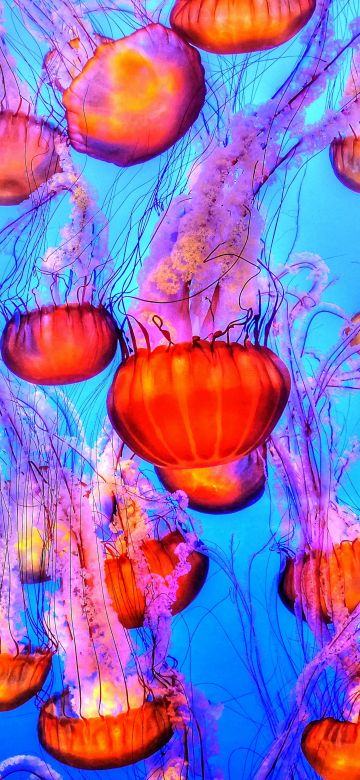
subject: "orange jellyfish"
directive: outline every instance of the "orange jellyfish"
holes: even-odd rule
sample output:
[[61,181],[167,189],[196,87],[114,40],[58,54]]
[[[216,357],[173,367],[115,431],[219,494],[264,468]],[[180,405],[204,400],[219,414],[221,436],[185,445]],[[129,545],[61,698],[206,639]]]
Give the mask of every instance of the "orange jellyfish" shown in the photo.
[[301,744],[303,752],[310,764],[323,780],[360,780],[360,724],[346,721],[339,721],[333,718],[323,718],[323,719],[311,722],[305,729],[302,738]]
[[283,44],[301,30],[313,14],[316,4],[315,0],[290,0],[286,3],[276,0],[266,3],[256,0],[219,0],[215,3],[210,0],[176,0],[170,18],[171,26],[189,41],[202,49],[218,54],[234,54],[265,50]]
[[259,451],[255,450],[239,460],[227,464],[204,468],[184,469],[156,468],[156,473],[163,484],[170,493],[179,490],[185,491],[189,499],[189,506],[193,509],[203,512],[219,514],[233,512],[247,507],[259,499],[263,494],[266,482],[265,463]]
[[[143,626],[146,608],[148,601],[156,598],[147,585],[147,596],[138,579],[131,559],[124,553],[119,555],[111,555],[105,559],[105,575],[107,587],[115,610],[124,628],[138,628]],[[141,546],[141,550],[144,555],[149,573],[163,577],[165,586],[165,579],[172,574],[179,561],[176,551],[177,546],[185,541],[180,532],[176,530],[165,535],[161,540],[153,539],[146,539]],[[209,565],[209,557],[195,550],[189,553],[187,560],[191,570],[178,577],[175,601],[171,605],[171,614],[177,614],[188,606],[195,598],[203,586],[207,576]]]
[[360,192],[360,137],[353,135],[342,138],[337,138],[332,141],[330,148],[330,158],[333,169],[338,179],[347,187],[357,192]]
[[119,714],[93,717],[76,717],[67,713],[66,707],[67,701],[65,694],[58,698],[53,698],[44,704],[40,712],[38,727],[39,740],[45,749],[58,760],[73,767],[84,769],[110,769],[129,765],[148,757],[165,745],[171,737],[173,732],[165,700],[157,697],[151,701],[146,701],[139,707],[131,708]]
[[[334,609],[338,606],[345,606],[350,614],[360,602],[360,538],[353,541],[345,540],[333,547],[329,552],[323,551],[311,551],[295,559],[288,558],[283,572],[280,579],[279,588],[280,595],[284,603],[293,611],[296,595],[300,595],[305,616],[314,603],[315,596],[318,601],[322,619],[327,623],[333,622]],[[296,594],[295,577],[300,583],[300,594]],[[314,582],[317,582],[317,595],[314,591]]]
[[43,686],[50,669],[52,657],[51,651],[37,651],[33,653],[21,653],[14,655],[5,652],[0,654],[0,711],[6,711],[14,709],[26,702],[39,692]]
[[108,394],[108,413],[113,426],[122,439],[139,456],[161,467],[190,468],[210,467],[236,460],[262,444],[275,426],[285,408],[290,388],[290,380],[287,368],[275,354],[265,347],[232,343],[195,339],[191,342],[156,347],[153,351],[142,348],[120,365]]
[[70,140],[75,150],[124,167],[145,161],[165,151],[184,135],[196,119],[203,105],[205,97],[204,73],[198,52],[181,39],[175,32],[158,24],[152,24],[122,39],[101,44],[63,95]]
[[17,205],[26,199],[42,185],[48,181],[53,174],[60,171],[59,158],[55,148],[55,141],[58,134],[46,122],[26,114],[15,113],[9,110],[0,112],[0,143],[1,147],[0,168],[0,205]]
[[2,357],[7,367],[18,376],[32,383],[53,385],[79,382],[94,376],[103,370],[113,359],[117,345],[117,326],[111,315],[102,307],[95,307],[89,303],[71,304],[44,307],[19,315],[15,314],[7,323],[2,336],[1,347]]

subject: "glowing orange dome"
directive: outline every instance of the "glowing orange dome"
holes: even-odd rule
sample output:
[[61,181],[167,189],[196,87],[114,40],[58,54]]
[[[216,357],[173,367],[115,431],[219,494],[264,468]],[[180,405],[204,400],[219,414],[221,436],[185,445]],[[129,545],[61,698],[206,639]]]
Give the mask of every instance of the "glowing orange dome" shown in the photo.
[[110,769],[129,765],[148,757],[165,745],[171,737],[173,732],[164,699],[156,699],[145,703],[141,706],[113,716],[109,715],[85,718],[66,715],[66,698],[64,694],[60,699],[51,699],[41,708],[38,726],[39,739],[44,748],[60,762],[81,769]]
[[347,137],[334,139],[330,147],[330,159],[335,173],[338,179],[347,187],[357,192],[360,192],[360,137],[352,135]]
[[79,382],[94,376],[103,370],[113,359],[117,344],[117,326],[110,313],[101,307],[97,308],[88,303],[44,307],[19,316],[15,315],[8,322],[2,335],[1,348],[2,357],[7,367],[18,376],[32,383],[53,385]]
[[339,721],[332,718],[325,718],[309,724],[304,731],[301,744],[305,756],[311,765],[323,780],[360,780],[360,724],[356,723]]
[[0,711],[8,711],[16,708],[30,699],[41,690],[50,669],[52,657],[52,652],[40,652],[38,651],[32,654],[25,654],[11,655],[7,653],[0,653]]
[[201,339],[174,345],[160,346],[153,350],[139,349],[119,367],[108,395],[108,413],[115,430],[135,453],[158,466],[181,468],[197,468],[214,466],[236,460],[264,442],[281,416],[288,398],[290,387],[290,378],[286,367],[278,357],[265,347],[215,341],[211,343]]
[[202,49],[219,54],[233,54],[264,50],[281,45],[301,30],[311,17],[316,7],[315,0],[304,0],[284,2],[280,0],[271,0],[267,3],[256,0],[190,0],[176,0],[170,19],[172,27],[189,41]]
[[66,109],[69,136],[72,144],[77,151],[122,166],[132,165],[149,159],[168,149],[185,134],[197,117],[203,105],[205,97],[204,73],[198,52],[181,39],[175,32],[158,24],[152,24],[120,40],[101,44],[83,69],[63,95],[63,103]]
[[263,494],[266,482],[265,463],[257,449],[238,461],[207,468],[180,469],[162,468],[157,468],[156,473],[163,484],[170,493],[180,489],[188,495],[190,507],[199,511],[218,514],[237,511],[246,507],[258,500]]
[[34,117],[22,114],[14,114],[9,111],[2,111],[0,115],[0,144],[1,148],[0,163],[0,205],[17,205],[26,199],[43,184],[55,173],[60,171],[59,159],[55,149],[56,132],[45,122]]
[[[122,624],[127,628],[138,628],[142,626],[144,621],[146,602],[143,588],[137,579],[132,562],[126,554],[105,558],[105,574],[107,587],[115,609]],[[172,574],[179,560],[175,552],[176,546],[185,540],[179,531],[172,531],[160,540],[153,539],[143,541],[142,550],[150,573],[159,575],[164,578]],[[172,605],[172,614],[177,614],[188,606],[195,598],[201,589],[206,579],[209,566],[209,560],[207,556],[197,551],[192,551],[187,558],[191,570],[178,578],[176,598]],[[152,599],[152,594],[148,591],[146,599]]]
[[325,622],[332,622],[333,618],[334,599],[341,599],[342,603],[351,613],[360,602],[360,539],[353,541],[344,540],[333,548],[330,553],[314,551],[296,559],[288,558],[279,583],[279,591],[283,601],[293,611],[296,596],[294,583],[295,567],[300,576],[301,588],[301,600],[305,615],[307,611],[307,605],[313,605],[315,596],[314,589],[314,572],[316,577],[318,588],[317,596],[322,617]]

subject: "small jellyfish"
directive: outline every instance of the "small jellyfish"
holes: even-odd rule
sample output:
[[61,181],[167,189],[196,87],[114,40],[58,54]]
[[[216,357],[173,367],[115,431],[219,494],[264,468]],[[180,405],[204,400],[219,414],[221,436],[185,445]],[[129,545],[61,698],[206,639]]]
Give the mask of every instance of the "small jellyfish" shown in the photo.
[[181,39],[175,32],[158,24],[152,24],[122,39],[101,44],[63,95],[70,140],[75,150],[124,167],[145,161],[167,150],[187,132],[196,119],[203,105],[205,97],[204,73],[198,52]]
[[157,347],[151,351],[142,348],[120,365],[108,394],[108,413],[113,426],[118,434],[136,454],[160,467],[191,468],[209,467],[234,461],[262,444],[275,426],[287,403],[290,387],[289,373],[282,361],[266,347],[223,342],[195,339],[191,342]]
[[210,0],[176,0],[170,16],[171,25],[180,34],[200,48],[218,54],[232,54],[266,50],[283,44],[301,30],[313,14],[316,5],[315,0],[303,0],[284,3],[279,0],[272,0],[268,3],[248,0],[218,0],[214,3]]
[[301,745],[304,754],[311,765],[323,780],[360,780],[360,734],[359,723],[337,720],[330,717],[311,722],[305,729],[302,738]]
[[56,173],[60,172],[59,158],[56,149],[55,143],[58,133],[46,122],[34,116],[5,110],[0,112],[0,142],[1,148],[0,171],[0,205],[9,206],[20,204]]
[[346,186],[356,192],[360,192],[360,138],[354,135],[350,135],[342,138],[337,138],[332,141],[330,148],[330,158],[333,169],[338,179]]
[[38,725],[39,740],[45,749],[58,760],[73,767],[92,770],[116,768],[129,765],[148,757],[165,745],[172,736],[173,730],[164,699],[155,698],[151,701],[146,701],[140,706],[128,709],[116,715],[100,715],[93,717],[79,717],[72,713],[65,694],[58,698],[54,697],[44,704],[41,710]]
[[52,658],[52,652],[36,650],[37,652],[12,654],[4,652],[0,654],[0,711],[8,711],[17,708],[37,694],[41,689],[50,670]]
[[233,462],[208,468],[188,469],[155,468],[159,478],[168,491],[173,492],[181,490],[187,494],[189,501],[189,507],[201,512],[220,514],[238,511],[247,507],[258,500],[264,493],[266,478],[264,459],[259,451],[255,450],[243,458]]
[[117,345],[117,326],[110,313],[104,307],[96,307],[88,303],[44,306],[43,308],[19,315],[15,314],[6,324],[2,337],[1,348],[2,357],[7,367],[18,376],[27,381],[37,384],[54,385],[79,382],[92,377],[104,370],[114,357]]
[[[137,574],[132,561],[127,553],[117,555],[109,555],[105,560],[105,574],[106,582],[113,606],[121,622],[125,628],[138,628],[143,626],[147,602],[156,600],[157,596],[151,584],[151,580],[144,586]],[[175,530],[167,534],[161,539],[145,539],[141,545],[141,552],[145,559],[145,564],[148,574],[160,576],[164,581],[161,594],[162,599],[165,594],[165,584],[179,563],[179,557],[176,551],[178,545],[184,543],[185,539],[179,531]],[[178,577],[176,583],[176,595],[170,609],[172,614],[177,614],[187,607],[195,598],[203,586],[207,576],[209,565],[209,560],[207,556],[196,550],[192,550],[187,557],[188,571]],[[153,602],[152,609],[157,606]]]

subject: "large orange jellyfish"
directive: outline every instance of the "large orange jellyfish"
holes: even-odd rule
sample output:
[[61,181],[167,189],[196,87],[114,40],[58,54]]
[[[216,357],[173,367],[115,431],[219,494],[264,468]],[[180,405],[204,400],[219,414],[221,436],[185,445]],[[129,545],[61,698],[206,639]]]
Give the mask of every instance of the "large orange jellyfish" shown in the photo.
[[313,722],[305,728],[302,738],[302,749],[308,761],[323,780],[360,780],[360,728],[358,723],[337,720],[333,718],[324,718]]
[[[156,599],[156,592],[152,593],[151,584],[147,586],[145,595],[144,588],[138,580],[132,561],[124,552],[120,555],[110,555],[105,560],[105,572],[106,582],[113,606],[118,615],[121,622],[126,628],[137,628],[143,625],[148,600]],[[164,581],[164,590],[166,590],[165,582],[167,577],[172,574],[179,561],[176,551],[177,546],[184,542],[184,537],[176,530],[165,535],[161,540],[153,539],[144,540],[141,546],[141,551],[145,558],[148,570],[151,574],[160,576]],[[187,560],[190,570],[178,577],[175,601],[171,605],[171,613],[176,614],[183,610],[192,602],[203,586],[208,572],[209,558],[204,554],[194,550],[189,553]]]
[[101,372],[113,359],[117,344],[117,326],[111,315],[102,307],[95,307],[88,303],[44,307],[19,316],[15,314],[8,322],[3,333],[1,345],[2,357],[7,367],[14,373],[29,382],[52,385],[78,382],[89,378]]
[[66,697],[62,696],[58,699],[54,698],[47,702],[41,709],[38,726],[39,739],[44,748],[58,760],[71,766],[83,769],[107,769],[125,766],[146,758],[166,744],[171,737],[173,732],[165,701],[160,698],[145,702],[140,706],[115,715],[82,718],[66,714]]
[[6,711],[14,709],[27,701],[40,691],[50,670],[52,655],[51,651],[37,651],[33,653],[20,653],[15,655],[5,652],[0,654],[0,711]]
[[347,187],[357,192],[360,192],[360,138],[355,135],[348,136],[334,139],[330,147],[330,159],[335,173],[338,179]]
[[59,159],[55,146],[55,141],[58,134],[45,122],[33,116],[20,113],[14,113],[9,110],[0,112],[0,143],[1,147],[0,170],[0,205],[17,205],[26,199],[43,184],[47,182],[53,174],[60,171]]
[[116,374],[108,396],[108,413],[115,430],[135,453],[158,466],[169,466],[179,468],[208,467],[233,461],[262,444],[279,419],[288,399],[290,384],[287,368],[277,356],[265,347],[196,339],[190,342],[158,347],[153,350],[139,349],[121,365]]
[[[296,596],[300,589],[301,602],[305,616],[316,598],[319,602],[320,614],[326,623],[332,622],[334,606],[341,604],[351,613],[360,602],[360,538],[353,541],[345,540],[335,546],[329,551],[311,551],[294,559],[288,558],[280,582],[279,590],[283,600],[290,609],[294,608]],[[317,595],[314,591],[315,582],[317,586]]]
[[157,468],[156,473],[163,484],[171,493],[181,489],[187,494],[190,507],[199,511],[217,514],[237,511],[251,505],[263,495],[266,479],[264,457],[256,450],[239,460],[222,465],[205,468],[181,469]]
[[175,32],[158,24],[152,24],[122,39],[101,44],[63,95],[70,140],[75,150],[121,166],[133,165],[149,159],[168,149],[187,132],[197,117],[204,103],[205,93],[204,73],[198,52],[181,39]]
[[313,13],[316,5],[315,0],[291,1],[284,3],[280,0],[272,0],[268,4],[258,0],[217,0],[176,0],[170,18],[172,27],[180,34],[200,48],[218,54],[233,54],[264,50],[283,44],[301,30]]

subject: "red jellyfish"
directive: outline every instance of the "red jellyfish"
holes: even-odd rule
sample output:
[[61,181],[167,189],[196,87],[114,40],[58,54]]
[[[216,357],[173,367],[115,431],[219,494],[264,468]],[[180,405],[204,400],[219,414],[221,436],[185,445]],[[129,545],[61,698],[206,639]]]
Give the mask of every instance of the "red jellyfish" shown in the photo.
[[1,148],[0,165],[0,205],[17,205],[26,199],[42,185],[48,181],[53,174],[60,171],[59,157],[56,151],[55,144],[57,133],[44,121],[27,114],[17,113],[10,110],[0,112],[0,144]]
[[121,438],[136,454],[158,466],[184,469],[216,466],[236,460],[262,444],[275,426],[285,407],[290,389],[289,373],[282,361],[267,347],[222,342],[193,339],[193,341],[150,349],[140,348],[120,365],[108,394],[108,413],[113,426]]
[[0,654],[0,711],[8,711],[16,708],[30,699],[40,691],[50,670],[52,655],[50,651],[38,651],[31,653],[20,653],[16,655],[5,652]]
[[145,161],[165,151],[184,135],[196,119],[203,105],[205,97],[204,73],[198,52],[181,39],[175,32],[158,24],[152,24],[122,39],[101,44],[63,95],[70,140],[75,150],[124,167]]
[[247,507],[256,501],[263,495],[266,481],[265,464],[264,459],[259,451],[255,450],[243,458],[227,464],[203,468],[184,469],[166,468],[156,468],[156,472],[159,478],[168,491],[173,492],[180,489],[187,494],[189,501],[189,507],[198,511],[217,514],[233,512]]
[[338,179],[347,187],[357,192],[360,192],[360,137],[353,135],[342,138],[337,138],[332,141],[330,148],[330,158],[333,169]]
[[2,336],[1,347],[2,357],[7,367],[18,376],[32,383],[53,385],[79,382],[94,376],[106,368],[115,355],[117,344],[117,326],[110,313],[104,307],[96,307],[88,303],[77,304],[72,303],[58,306],[51,305],[19,315],[15,314],[6,325]]
[[165,700],[161,698],[155,698],[151,701],[146,701],[140,706],[128,709],[116,715],[109,715],[82,717],[75,717],[72,713],[65,694],[60,697],[51,699],[42,706],[38,724],[39,741],[50,754],[63,763],[81,769],[111,769],[129,765],[148,757],[165,745],[171,737],[173,732]]
[[260,0],[219,0],[215,3],[210,0],[176,0],[170,18],[172,27],[192,43],[202,49],[219,54],[236,54],[269,49],[283,44],[301,30],[313,14],[316,5],[315,0],[291,0],[285,3],[275,0],[265,3]]
[[[144,587],[138,577],[132,561],[126,553],[109,555],[105,560],[105,574],[107,587],[115,610],[121,622],[125,628],[138,628],[143,626],[146,608],[150,601],[156,602],[157,594],[150,584],[146,584],[146,596]],[[145,539],[141,545],[141,552],[145,559],[145,565],[149,574],[159,576],[165,581],[159,598],[164,595],[165,583],[174,572],[179,560],[176,550],[179,544],[184,543],[185,539],[179,531],[175,530],[167,534],[161,539]],[[203,586],[207,576],[209,565],[209,557],[193,549],[186,558],[190,570],[177,578],[175,599],[171,605],[171,614],[176,614],[186,608],[195,598]],[[152,603],[153,609],[157,605]]]
[[302,738],[301,746],[305,756],[311,765],[323,780],[360,780],[360,724],[346,721],[339,721],[332,718],[323,718],[323,719],[311,722],[305,729]]

